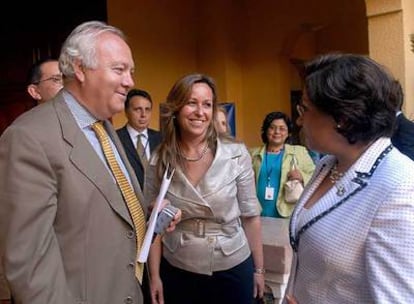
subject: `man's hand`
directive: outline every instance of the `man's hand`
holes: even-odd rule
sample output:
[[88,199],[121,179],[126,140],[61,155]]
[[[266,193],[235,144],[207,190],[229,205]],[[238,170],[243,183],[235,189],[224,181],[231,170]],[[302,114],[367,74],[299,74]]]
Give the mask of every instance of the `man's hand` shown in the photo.
[[296,169],[289,171],[287,175],[287,179],[290,180],[298,180],[303,183],[303,178],[301,173],[300,170]]

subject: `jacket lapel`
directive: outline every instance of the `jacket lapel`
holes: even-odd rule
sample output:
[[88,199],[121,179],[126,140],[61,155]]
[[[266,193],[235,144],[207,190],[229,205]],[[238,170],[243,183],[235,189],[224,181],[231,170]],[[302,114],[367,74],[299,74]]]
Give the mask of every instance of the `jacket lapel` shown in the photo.
[[[236,167],[236,162],[230,160],[234,158],[240,157],[241,153],[232,149],[224,149],[219,139],[217,141],[217,147],[214,159],[211,165],[200,182],[196,187],[193,186],[181,170],[177,169],[169,189],[169,193],[182,199],[189,200],[198,205],[209,206],[207,201],[209,196],[217,192],[223,185],[227,185],[230,181],[234,180],[239,171]],[[185,187],[182,186],[184,183]]]
[[153,153],[160,143],[160,140],[159,133],[151,129],[148,129],[148,137],[150,149],[151,154]]
[[72,148],[69,157],[69,159],[77,169],[88,178],[91,182],[102,194],[115,212],[119,214],[124,220],[132,226],[132,222],[121,194],[118,188],[114,182],[110,174],[83,133],[78,126],[72,114],[66,105],[64,100],[61,96],[57,100],[55,105],[58,118],[61,124],[62,135],[64,139]]
[[141,165],[140,159],[139,158],[135,147],[134,146],[131,138],[125,125],[121,130],[119,136],[122,137],[122,141],[124,142],[125,146],[125,150],[128,155],[130,155]]
[[[292,216],[290,226],[291,234],[296,235],[308,223],[324,215],[329,216],[330,210],[335,208],[342,204],[346,204],[353,196],[364,188],[369,185],[369,181],[372,175],[383,158],[389,152],[391,148],[389,139],[383,138],[372,144],[346,173],[339,182],[321,197],[317,204],[308,210],[310,218],[303,222],[301,226],[298,225],[298,216],[301,210],[310,197],[329,173],[336,160],[334,156],[330,155],[323,158],[315,170],[315,173],[308,184],[298,203]],[[338,187],[342,187],[345,192],[340,196],[338,192]]]

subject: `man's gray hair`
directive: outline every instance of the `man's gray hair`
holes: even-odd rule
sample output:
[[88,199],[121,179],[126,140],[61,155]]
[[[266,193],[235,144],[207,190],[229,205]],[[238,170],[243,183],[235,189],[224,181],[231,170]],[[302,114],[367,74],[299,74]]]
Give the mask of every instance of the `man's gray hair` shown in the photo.
[[62,47],[59,59],[59,66],[60,70],[65,77],[70,78],[74,78],[74,64],[78,59],[82,64],[85,67],[93,69],[97,67],[96,50],[96,42],[99,35],[107,32],[112,33],[120,37],[124,40],[127,39],[121,30],[117,28],[100,21],[90,21],[81,24],[74,29],[64,42]]

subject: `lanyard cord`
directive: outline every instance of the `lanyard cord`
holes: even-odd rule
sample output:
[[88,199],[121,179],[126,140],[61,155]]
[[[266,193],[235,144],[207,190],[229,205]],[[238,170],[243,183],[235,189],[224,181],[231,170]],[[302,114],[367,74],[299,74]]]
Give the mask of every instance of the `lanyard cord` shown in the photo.
[[145,156],[146,158],[146,152],[149,142],[149,135],[147,136],[143,133],[138,133],[137,140],[137,141],[139,140],[142,145],[142,141],[141,139],[142,137],[146,138],[146,142],[144,146],[143,144],[143,152],[141,156],[140,154],[140,157],[144,157]]
[[273,168],[274,167],[270,167],[270,171],[269,172],[268,161],[268,153],[266,148],[265,154],[265,158],[266,172],[267,182],[267,186],[270,186],[270,178]]
[[[274,166],[270,166],[270,170],[269,171],[268,160],[268,155],[267,148],[266,146],[265,154],[265,158],[266,172],[267,182],[267,186],[270,186],[270,180],[271,176]],[[283,153],[283,149],[284,148],[280,149],[278,153],[275,154],[277,155],[281,155]]]

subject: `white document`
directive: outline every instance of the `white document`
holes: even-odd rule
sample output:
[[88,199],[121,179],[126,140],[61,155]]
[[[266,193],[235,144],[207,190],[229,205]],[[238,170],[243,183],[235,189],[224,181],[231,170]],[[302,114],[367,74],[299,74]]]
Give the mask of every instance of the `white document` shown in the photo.
[[159,212],[161,211],[161,206],[171,181],[172,177],[174,173],[175,169],[173,169],[169,175],[169,165],[167,167],[164,174],[159,193],[156,199],[155,205],[152,211],[148,224],[147,229],[137,262],[144,263],[147,261],[150,248],[153,239],[154,231]]

